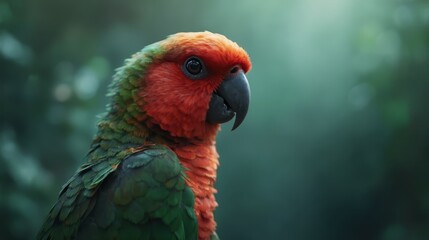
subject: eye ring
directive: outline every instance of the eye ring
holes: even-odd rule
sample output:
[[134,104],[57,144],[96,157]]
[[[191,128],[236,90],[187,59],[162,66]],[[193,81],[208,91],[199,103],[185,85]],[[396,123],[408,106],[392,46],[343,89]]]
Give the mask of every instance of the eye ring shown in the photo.
[[185,61],[182,67],[182,70],[187,77],[195,80],[198,79],[200,79],[206,75],[206,69],[203,62],[200,58],[193,56],[191,56]]

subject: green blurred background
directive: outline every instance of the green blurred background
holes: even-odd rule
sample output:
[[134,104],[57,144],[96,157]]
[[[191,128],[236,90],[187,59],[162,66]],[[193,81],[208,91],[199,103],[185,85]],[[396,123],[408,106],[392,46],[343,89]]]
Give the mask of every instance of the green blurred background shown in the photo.
[[218,147],[221,157],[217,186],[219,207],[216,212],[218,232],[222,239],[376,239],[380,240],[429,239],[429,2],[421,0],[239,0],[235,1],[219,0],[148,1],[88,0],[0,0],[0,91],[1,108],[0,131],[0,239],[32,239],[53,203],[62,184],[71,176],[83,159],[96,128],[96,115],[102,113],[108,100],[104,95],[115,68],[121,66],[124,59],[148,44],[162,39],[175,32],[208,30],[224,34],[244,47],[251,56],[254,67],[248,75],[252,90],[252,101],[250,111],[244,124],[234,132],[230,132],[231,124],[226,124],[218,138]]

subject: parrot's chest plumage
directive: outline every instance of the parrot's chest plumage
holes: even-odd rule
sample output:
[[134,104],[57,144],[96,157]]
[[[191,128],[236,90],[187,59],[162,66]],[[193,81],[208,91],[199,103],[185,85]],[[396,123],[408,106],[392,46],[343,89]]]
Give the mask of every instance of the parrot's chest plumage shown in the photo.
[[179,146],[173,147],[173,151],[177,154],[181,163],[184,167],[187,176],[186,183],[193,191],[195,196],[195,213],[198,220],[199,236],[201,239],[205,239],[209,238],[216,228],[216,224],[213,213],[217,205],[214,195],[217,191],[214,187],[217,173],[216,172],[219,164],[218,159],[219,156],[216,150],[215,143],[212,142],[200,145],[195,145]]

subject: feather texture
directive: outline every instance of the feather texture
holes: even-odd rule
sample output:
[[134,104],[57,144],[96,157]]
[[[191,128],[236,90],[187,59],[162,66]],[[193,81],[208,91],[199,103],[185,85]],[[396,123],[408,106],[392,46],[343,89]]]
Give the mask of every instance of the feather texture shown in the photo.
[[[185,185],[185,176],[181,165],[175,153],[166,147],[159,145],[151,145],[136,152],[132,152],[116,167],[105,161],[97,163],[78,172],[64,188],[57,203],[52,209],[38,239],[197,239],[197,220],[193,210],[194,204],[194,196],[190,188]],[[162,236],[157,231],[162,228]]]

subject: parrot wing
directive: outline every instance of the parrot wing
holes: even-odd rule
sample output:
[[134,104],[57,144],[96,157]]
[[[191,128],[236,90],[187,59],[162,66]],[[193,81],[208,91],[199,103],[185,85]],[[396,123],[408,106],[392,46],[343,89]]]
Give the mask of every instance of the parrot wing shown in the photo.
[[116,165],[109,161],[84,165],[77,173],[64,187],[57,202],[51,210],[47,219],[38,237],[40,239],[197,239],[197,220],[194,210],[194,195],[192,191],[185,183],[185,176],[183,168],[174,152],[165,146],[153,145],[132,154]]

